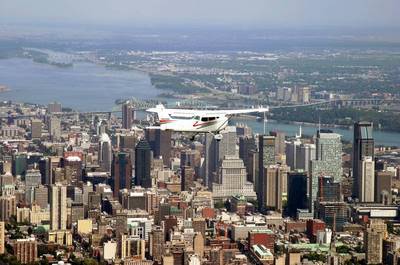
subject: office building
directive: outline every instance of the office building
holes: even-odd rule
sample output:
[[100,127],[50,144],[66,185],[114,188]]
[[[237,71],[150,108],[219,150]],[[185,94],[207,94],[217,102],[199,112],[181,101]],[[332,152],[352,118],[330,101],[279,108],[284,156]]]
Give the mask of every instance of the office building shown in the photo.
[[217,201],[224,201],[228,199],[234,195],[241,195],[249,199],[255,199],[256,197],[252,183],[247,181],[246,175],[246,169],[242,160],[236,156],[230,156],[226,155],[222,161],[216,176],[216,181],[212,185],[212,191],[213,199]]
[[124,152],[119,152],[115,154],[114,155],[112,163],[112,169],[111,174],[113,186],[113,191],[114,197],[118,197],[119,191],[122,189],[130,189],[132,185],[132,163],[129,154]]
[[47,108],[49,113],[58,113],[62,112],[62,107],[61,103],[57,102],[52,102],[48,104],[48,108]]
[[202,258],[204,255],[204,244],[205,240],[203,234],[201,233],[197,233],[194,235],[193,242],[193,250],[198,256]]
[[41,158],[39,162],[39,170],[42,178],[40,183],[50,185],[52,184],[51,169],[51,158],[47,157],[43,157],[45,158]]
[[320,176],[319,179],[318,189],[318,193],[317,198],[319,202],[333,202],[342,201],[341,186],[340,182],[335,182],[332,176]]
[[118,136],[118,141],[119,139],[118,146],[120,151],[128,150],[134,150],[136,145],[136,135],[134,134],[121,134],[119,135]]
[[375,202],[380,203],[384,203],[382,204],[388,205],[392,204],[392,185],[393,181],[392,180],[394,177],[394,173],[389,171],[376,171],[375,176]]
[[50,230],[65,230],[67,226],[67,187],[59,184],[50,186]]
[[159,226],[155,226],[150,233],[150,254],[153,258],[153,260],[158,263],[156,264],[161,264],[163,253],[164,255],[164,234],[163,229]]
[[344,225],[348,220],[347,210],[347,206],[346,203],[342,202],[318,202],[318,208],[317,217],[325,222],[328,227],[335,231],[343,231],[343,227]]
[[305,172],[309,172],[310,168],[309,169],[310,163],[311,161],[316,159],[316,148],[315,144],[304,143],[299,146],[300,147],[296,149],[296,170],[302,170]]
[[100,136],[99,145],[99,149],[98,156],[99,164],[103,170],[107,172],[111,172],[112,154],[112,148],[111,141],[109,137],[106,133],[104,133]]
[[287,182],[283,179],[287,179],[287,168],[283,166],[279,165],[269,165],[264,168],[264,176],[261,181],[262,185],[261,204],[262,210],[274,210],[282,213],[282,205],[283,187]]
[[359,186],[357,190],[358,194],[357,198],[358,198],[360,202],[374,202],[375,200],[375,165],[375,161],[371,158],[373,157],[364,156],[360,162],[360,165],[358,173],[358,184]]
[[286,148],[285,137],[286,137],[284,132],[276,131],[272,131],[271,130],[270,135],[275,137],[275,155],[277,156],[284,155],[286,150]]
[[246,168],[247,176],[247,180],[253,182],[254,176],[254,168],[253,161],[252,157],[255,152],[256,154],[257,147],[255,142],[255,138],[252,136],[243,136],[239,138],[239,156],[243,161]]
[[303,172],[292,172],[288,174],[288,203],[287,201],[288,214],[292,217],[296,217],[297,209],[308,209],[307,198],[307,174]]
[[146,128],[145,131],[145,137],[148,142],[153,153],[154,158],[158,158],[162,157],[163,163],[165,166],[169,167],[171,162],[170,160],[171,158],[171,131],[169,130],[154,129]]
[[305,104],[310,103],[311,99],[311,88],[309,87],[301,87],[299,88],[298,89],[298,103],[300,103]]
[[13,174],[12,176],[9,172],[2,175],[0,175],[0,196],[5,196],[14,195],[15,191],[15,186]]
[[54,116],[51,116],[48,121],[48,130],[52,141],[59,141],[61,137],[61,122],[59,118]]
[[122,127],[125,129],[131,129],[133,120],[133,109],[131,104],[130,103],[126,103],[122,105]]
[[356,122],[354,125],[353,148],[353,154],[352,158],[353,166],[352,165],[353,173],[353,193],[354,197],[359,197],[361,194],[359,190],[363,185],[361,180],[362,176],[362,172],[361,168],[362,168],[364,158],[367,157],[371,158],[373,160],[375,159],[374,154],[373,123],[369,122]]
[[302,143],[300,139],[301,138],[296,137],[296,138],[287,143],[286,146],[285,152],[286,156],[286,163],[291,170],[293,170],[293,171],[298,169],[297,163],[298,155],[300,152],[299,150]]
[[36,205],[40,206],[41,209],[47,209],[48,205],[48,197],[49,199],[48,192],[48,187],[46,186],[40,185],[34,188],[34,195],[33,197],[34,201],[33,201]]
[[133,257],[140,260],[144,260],[145,258],[146,243],[145,240],[138,238],[139,237],[130,236],[123,234],[122,234],[119,242],[120,246],[120,255],[121,259],[123,259]]
[[0,255],[5,253],[5,222],[1,221],[0,222]]
[[342,173],[342,150],[341,137],[340,135],[327,130],[318,130],[317,135],[315,140],[316,144],[316,160],[311,160],[309,176],[309,209],[312,213],[314,210],[314,204],[317,198],[318,188],[318,181],[320,176],[329,176],[333,177],[334,181],[341,181]]
[[37,242],[35,238],[29,238],[25,239],[19,239],[13,240],[11,244],[13,248],[13,254],[17,259],[17,260],[23,264],[26,264],[34,262],[37,260],[38,253],[37,250]]
[[151,148],[149,144],[146,139],[141,139],[137,145],[135,151],[135,185],[145,187],[143,188],[148,188],[152,187],[152,181],[150,173],[151,169],[151,160],[152,162],[151,153]]
[[210,187],[214,181],[214,177],[217,172],[219,165],[226,155],[231,156],[236,156],[236,128],[233,126],[227,126],[224,130],[220,132],[224,137],[219,141],[215,140],[213,134],[205,134],[205,154],[204,169],[205,173],[204,178],[204,185]]
[[256,183],[255,183],[258,201],[261,202],[265,201],[265,196],[264,191],[265,185],[264,181],[265,177],[265,171],[264,173],[265,168],[271,165],[276,165],[275,154],[275,136],[259,135],[259,150],[258,163],[259,161],[258,170],[258,177]]
[[42,121],[40,120],[31,120],[31,139],[40,139],[42,135]]
[[0,199],[0,221],[10,221],[10,219],[11,217],[16,215],[17,209],[16,211],[17,206],[16,203],[16,199],[15,195],[9,195],[5,196],[1,196]]
[[27,170],[25,177],[25,185],[26,189],[28,189],[36,187],[40,185],[41,185],[42,176],[41,175],[39,170],[35,170],[31,169],[33,170]]
[[274,247],[276,236],[276,235],[272,230],[266,229],[259,229],[255,228],[254,230],[248,232],[248,239],[249,247],[251,247],[254,245],[263,245],[273,253],[274,253]]
[[189,166],[185,166],[181,167],[181,191],[186,191],[190,190],[190,188],[194,187],[195,173],[193,168]]
[[27,168],[28,168],[27,161],[27,154],[25,153],[17,153],[12,155],[12,175],[15,176],[25,176]]
[[383,240],[387,232],[387,228],[385,223],[381,220],[370,220],[365,229],[364,236],[364,246],[366,254],[366,260],[367,264],[381,264],[382,262],[383,244]]

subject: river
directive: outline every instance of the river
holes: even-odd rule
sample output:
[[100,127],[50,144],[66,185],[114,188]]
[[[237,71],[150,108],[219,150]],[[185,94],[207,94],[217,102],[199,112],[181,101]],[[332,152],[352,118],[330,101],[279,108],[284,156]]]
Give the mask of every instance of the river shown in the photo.
[[[393,146],[400,146],[400,133],[381,131],[376,131],[376,129],[373,133],[376,145]],[[285,132],[287,136],[294,136],[299,133],[299,129],[300,125],[295,124],[291,124],[274,121],[268,121],[266,125],[266,130],[267,132],[276,130]],[[255,133],[263,133],[263,123],[252,119],[241,119],[235,119],[231,122],[234,124],[244,123],[251,127]],[[333,127],[323,127],[323,129],[327,129],[331,130],[336,133],[342,135],[342,139],[346,141],[353,141],[353,131],[350,129],[339,128]],[[315,135],[318,128],[318,126],[308,125],[302,125],[302,135]]]
[[46,64],[36,63],[28,59],[13,58],[9,59],[0,60],[0,84],[5,85],[11,89],[8,92],[0,93],[0,100],[7,100],[43,104],[47,104],[53,101],[61,102],[63,106],[72,108],[81,111],[106,111],[111,110],[116,99],[134,97],[142,99],[147,99],[155,97],[162,92],[151,85],[149,76],[143,72],[133,71],[112,70],[96,64],[80,62],[74,63],[73,67],[59,67]]
[[[6,85],[11,90],[0,94],[0,100],[9,100],[42,104],[46,104],[52,101],[59,101],[65,106],[81,111],[110,111],[115,105],[115,99],[134,97],[141,99],[148,99],[157,97],[162,92],[151,85],[149,76],[143,72],[132,71],[112,70],[96,64],[80,62],[75,63],[73,67],[63,68],[45,64],[36,63],[28,59],[13,58],[0,60],[0,85]],[[400,146],[400,133],[395,133],[379,131],[374,131],[374,137],[377,145]],[[283,131],[290,136],[298,132],[299,126],[294,124],[289,124],[277,122],[268,122],[266,131],[275,130]],[[239,119],[232,122],[245,122],[257,133],[263,133],[263,124],[254,120]],[[328,128],[342,135],[344,140],[352,141],[352,131],[339,128]],[[314,135],[317,127],[308,125],[302,127],[304,135]]]

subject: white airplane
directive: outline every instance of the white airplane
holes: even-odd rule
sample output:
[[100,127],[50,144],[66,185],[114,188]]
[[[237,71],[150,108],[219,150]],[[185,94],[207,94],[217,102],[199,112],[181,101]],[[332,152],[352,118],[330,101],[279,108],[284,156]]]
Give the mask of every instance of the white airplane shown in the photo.
[[234,110],[203,110],[181,109],[167,109],[161,104],[153,108],[147,109],[146,112],[156,113],[158,126],[153,126],[148,128],[158,128],[162,130],[169,130],[179,132],[191,133],[194,140],[194,136],[200,133],[213,133],[215,140],[221,140],[223,136],[219,133],[228,125],[228,122],[233,115],[251,113],[263,113],[268,112],[269,108],[257,108]]

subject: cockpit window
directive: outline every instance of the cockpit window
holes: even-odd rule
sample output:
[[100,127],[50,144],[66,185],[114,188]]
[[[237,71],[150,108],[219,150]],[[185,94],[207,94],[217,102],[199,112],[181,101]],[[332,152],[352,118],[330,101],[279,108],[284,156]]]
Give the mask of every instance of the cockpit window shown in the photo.
[[209,121],[212,121],[216,119],[215,117],[209,117]]
[[200,120],[200,116],[195,116],[194,119],[196,120]]
[[208,121],[208,117],[203,117],[202,116],[201,121],[206,122],[204,121]]

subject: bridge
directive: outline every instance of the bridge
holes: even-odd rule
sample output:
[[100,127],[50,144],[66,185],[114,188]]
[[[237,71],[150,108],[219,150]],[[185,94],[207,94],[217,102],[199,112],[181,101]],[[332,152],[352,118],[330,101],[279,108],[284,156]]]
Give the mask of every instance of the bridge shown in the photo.
[[278,106],[271,106],[270,109],[285,108],[290,108],[307,107],[315,106],[338,107],[364,107],[371,106],[369,107],[377,106],[381,106],[385,104],[391,104],[395,103],[400,104],[400,100],[392,99],[333,99],[335,100],[330,100],[310,103],[302,104],[287,105],[283,106],[282,105]]
[[[367,98],[365,99],[337,99],[304,104],[282,105],[269,107],[270,109],[287,108],[294,108],[318,106],[323,106],[335,108],[340,107],[368,107],[381,106],[385,104],[400,104],[400,100],[396,99],[381,99]],[[96,116],[104,116],[109,119],[113,113],[121,113],[123,103],[130,103],[134,110],[144,110],[153,107],[159,103],[159,101],[153,100],[139,100],[135,98],[130,98],[132,99],[116,102],[115,106],[109,111],[76,112],[76,111],[55,113],[51,114],[58,117],[69,117],[78,115],[91,117]],[[207,107],[204,103],[196,100],[183,100],[174,108],[196,108],[203,109]],[[40,118],[40,115],[2,115],[0,119],[6,119],[10,118],[15,119],[21,119]]]

